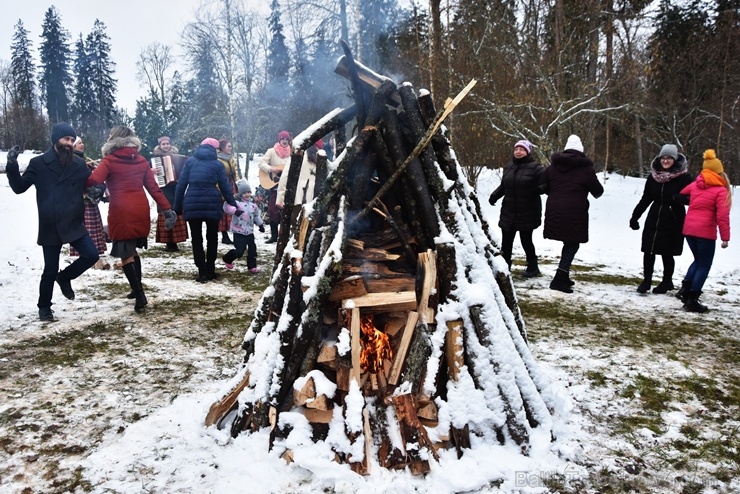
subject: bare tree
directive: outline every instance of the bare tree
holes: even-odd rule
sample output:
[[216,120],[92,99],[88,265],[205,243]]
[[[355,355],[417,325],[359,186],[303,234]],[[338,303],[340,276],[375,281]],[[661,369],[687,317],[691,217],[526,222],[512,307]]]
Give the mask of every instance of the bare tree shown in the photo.
[[137,81],[147,84],[150,94],[157,94],[160,107],[161,116],[167,128],[171,123],[168,112],[169,91],[172,81],[172,74],[171,69],[175,62],[172,56],[172,48],[168,45],[164,45],[156,42],[149,45],[142,50],[137,61]]

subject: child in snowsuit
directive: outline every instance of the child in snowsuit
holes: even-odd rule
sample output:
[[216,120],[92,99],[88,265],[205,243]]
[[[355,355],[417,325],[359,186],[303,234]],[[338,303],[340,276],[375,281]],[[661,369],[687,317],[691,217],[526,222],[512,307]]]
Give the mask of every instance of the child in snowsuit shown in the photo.
[[255,240],[253,232],[255,224],[259,226],[260,232],[265,233],[264,223],[259,215],[259,209],[252,199],[252,191],[247,181],[243,179],[237,183],[238,190],[235,196],[237,207],[224,203],[223,207],[225,212],[231,215],[231,230],[234,234],[234,247],[222,257],[227,269],[233,269],[235,260],[242,257],[247,250],[247,265],[250,273],[257,273],[261,271],[257,264],[257,260]]

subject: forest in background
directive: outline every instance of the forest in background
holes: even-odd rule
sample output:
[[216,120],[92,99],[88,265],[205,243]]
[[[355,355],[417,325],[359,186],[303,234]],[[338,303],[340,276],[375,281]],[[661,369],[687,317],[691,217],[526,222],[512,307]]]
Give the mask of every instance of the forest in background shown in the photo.
[[[537,156],[544,164],[572,132],[580,135],[597,168],[642,176],[663,143],[675,142],[688,157],[692,173],[699,172],[703,149],[716,148],[733,183],[740,178],[740,0],[514,0],[411,0],[403,2],[384,0],[272,0],[269,17],[252,11],[247,0],[213,0],[195,12],[179,38],[185,57],[176,59],[172,46],[155,43],[141,50],[137,67],[115,67],[104,22],[96,21],[90,33],[74,37],[64,29],[60,13],[52,4],[45,14],[39,46],[34,45],[21,18],[12,33],[11,61],[0,61],[0,148],[18,144],[25,148],[46,150],[50,123],[69,120],[85,138],[93,158],[113,124],[130,124],[142,139],[145,154],[152,150],[159,135],[170,134],[181,152],[187,153],[206,136],[231,137],[237,152],[262,152],[273,144],[278,131],[285,128],[295,135],[333,109],[351,104],[346,80],[333,73],[341,51],[339,40],[346,39],[356,59],[377,72],[431,91],[438,107],[474,78],[479,82],[446,125],[455,151],[473,183],[482,166],[502,166],[510,159],[512,143],[524,137],[534,143]],[[138,101],[133,116],[116,106],[116,70],[135,70],[146,93]]]

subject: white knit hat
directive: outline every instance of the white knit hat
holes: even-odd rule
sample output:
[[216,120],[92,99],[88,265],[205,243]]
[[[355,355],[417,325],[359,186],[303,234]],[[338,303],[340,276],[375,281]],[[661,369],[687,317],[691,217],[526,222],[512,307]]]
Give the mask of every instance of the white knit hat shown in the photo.
[[575,150],[580,152],[584,152],[583,145],[579,136],[573,134],[568,137],[564,150]]

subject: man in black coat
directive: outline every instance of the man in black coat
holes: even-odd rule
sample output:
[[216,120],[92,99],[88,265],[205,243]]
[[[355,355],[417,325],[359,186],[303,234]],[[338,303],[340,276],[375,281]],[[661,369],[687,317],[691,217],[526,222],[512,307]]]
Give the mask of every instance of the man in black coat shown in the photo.
[[[91,172],[83,160],[74,154],[73,149],[76,132],[69,123],[59,122],[52,127],[51,135],[52,147],[42,155],[33,158],[21,176],[17,160],[18,150],[17,145],[8,152],[6,170],[10,186],[16,194],[24,193],[32,185],[36,187],[39,229],[37,243],[42,246],[44,258],[44,270],[41,277],[38,304],[40,321],[53,321],[52,298],[55,279],[66,298],[72,300],[76,297],[70,283],[99,260],[98,252],[84,225],[84,205],[85,181]],[[71,244],[81,255],[64,270],[59,271],[59,258],[62,246],[67,243]]]

